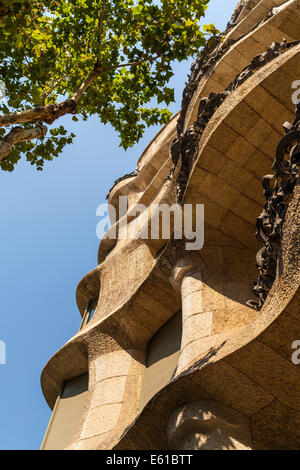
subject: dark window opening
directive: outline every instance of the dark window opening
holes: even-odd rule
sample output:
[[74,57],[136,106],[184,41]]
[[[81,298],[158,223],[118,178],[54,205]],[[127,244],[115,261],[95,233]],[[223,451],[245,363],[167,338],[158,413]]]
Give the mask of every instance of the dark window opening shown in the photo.
[[61,392],[57,398],[52,414],[41,448],[43,450],[61,450],[67,447],[73,440],[80,424],[85,408],[88,390],[88,373],[86,373],[69,380],[65,381],[62,386]]
[[164,324],[151,340],[148,345],[147,350],[145,367],[143,385],[143,389],[141,401],[141,410],[148,402],[156,393],[167,385],[171,379],[176,369],[180,353],[182,334],[182,314],[180,310]]
[[94,314],[97,305],[98,299],[98,297],[96,297],[88,302],[88,303],[81,321],[80,329],[84,328],[89,322],[92,318]]

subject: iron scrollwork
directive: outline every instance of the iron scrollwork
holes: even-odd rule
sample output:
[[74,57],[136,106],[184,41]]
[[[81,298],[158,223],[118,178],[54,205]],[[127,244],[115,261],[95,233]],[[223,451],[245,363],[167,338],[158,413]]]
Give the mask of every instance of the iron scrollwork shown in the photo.
[[291,199],[295,186],[299,184],[300,180],[299,174],[300,160],[300,102],[296,109],[296,117],[293,123],[285,123],[283,126],[286,135],[282,138],[277,147],[275,160],[272,167],[274,174],[264,176],[262,184],[266,201],[262,212],[258,218],[256,223],[257,231],[256,235],[258,240],[264,245],[257,254],[256,261],[260,274],[257,280],[254,284],[253,290],[259,301],[248,300],[247,305],[257,310],[261,309],[274,282],[276,277],[277,260],[281,242],[283,226],[289,203]]

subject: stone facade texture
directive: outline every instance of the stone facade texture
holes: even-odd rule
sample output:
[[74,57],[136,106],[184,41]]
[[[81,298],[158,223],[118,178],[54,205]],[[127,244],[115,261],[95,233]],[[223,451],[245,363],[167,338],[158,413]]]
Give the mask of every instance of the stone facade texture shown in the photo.
[[[130,212],[141,202],[149,208],[156,204],[205,204],[205,242],[202,250],[186,252],[183,241],[172,239],[110,239],[107,235],[100,243],[97,267],[81,280],[77,289],[77,303],[82,316],[88,301],[99,297],[94,317],[49,360],[42,373],[41,384],[47,403],[53,408],[63,383],[83,373],[89,373],[88,391],[83,416],[68,449],[300,449],[300,368],[291,361],[293,341],[300,339],[300,186],[297,171],[300,160],[300,106],[295,116],[295,104],[291,99],[293,82],[300,79],[300,4],[298,0],[244,0],[239,2],[227,29],[212,47],[202,52],[192,69],[189,81],[183,93],[182,110],[158,134],[139,158],[136,172],[117,182],[109,193],[109,203],[118,208],[119,196],[128,196]],[[263,258],[258,285],[260,297],[258,304],[246,302],[255,297],[251,287],[259,274],[255,257],[262,244],[255,237],[255,225],[266,203],[261,179],[274,171],[278,182],[283,181],[280,151],[294,159],[293,174],[288,175],[293,189],[279,197],[286,210],[279,224],[276,257]],[[182,332],[176,365],[168,380],[154,396],[145,400],[144,379],[150,341],[177,312],[181,312]],[[149,224],[148,211],[131,219],[132,230],[141,230]],[[268,279],[262,273],[269,272],[271,262],[275,263]],[[282,141],[286,132],[291,140]],[[278,165],[271,168],[276,156]],[[167,341],[173,342],[173,332]]]

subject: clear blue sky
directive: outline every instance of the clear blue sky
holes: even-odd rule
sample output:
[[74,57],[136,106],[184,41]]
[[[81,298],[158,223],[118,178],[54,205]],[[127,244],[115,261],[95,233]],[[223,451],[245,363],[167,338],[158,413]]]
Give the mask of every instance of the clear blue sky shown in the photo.
[[[96,236],[96,207],[105,201],[105,197],[115,179],[135,169],[137,159],[158,128],[150,128],[138,145],[126,152],[119,148],[118,136],[110,127],[101,125],[95,118],[85,122],[74,123],[68,118],[63,118],[68,128],[73,130],[77,136],[73,145],[67,147],[57,160],[45,164],[44,172],[38,172],[26,162],[19,162],[14,173],[0,172],[0,210],[1,230],[0,257],[1,261],[0,274],[1,303],[0,326],[0,340],[5,341],[7,350],[7,365],[0,365],[0,449],[39,449],[51,412],[43,397],[40,386],[40,375],[43,367],[52,354],[77,332],[80,322],[80,317],[75,300],[75,289],[82,276],[96,266],[99,241]],[[211,0],[204,23],[214,22],[219,29],[224,29],[238,0]],[[182,63],[175,66],[176,78],[171,80],[176,92],[176,103],[171,106],[171,112],[180,110],[181,95],[191,63]]]

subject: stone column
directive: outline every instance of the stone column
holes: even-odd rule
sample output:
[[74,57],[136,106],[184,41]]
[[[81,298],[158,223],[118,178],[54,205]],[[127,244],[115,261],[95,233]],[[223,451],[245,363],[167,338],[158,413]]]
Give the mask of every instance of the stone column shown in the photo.
[[213,315],[211,311],[206,311],[204,306],[202,297],[203,289],[201,271],[201,260],[195,255],[187,255],[177,261],[173,269],[170,281],[176,290],[180,290],[182,299],[182,332],[181,353],[177,370],[178,373],[182,367],[188,363],[194,348],[198,343],[197,342],[203,338],[210,336],[212,332],[212,323]]
[[144,355],[138,350],[128,350],[120,349],[108,353],[100,354],[89,361],[89,387],[87,404],[83,418],[80,427],[77,431],[74,441],[68,448],[68,450],[78,450],[99,449],[104,450],[111,449],[119,441],[121,436],[136,416],[137,416],[140,397]]

